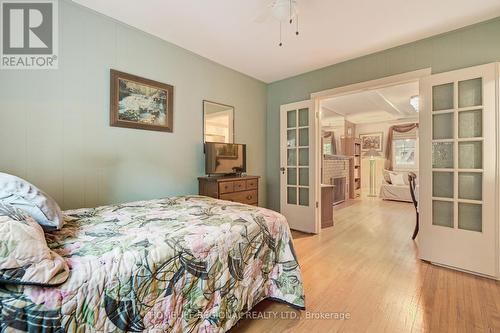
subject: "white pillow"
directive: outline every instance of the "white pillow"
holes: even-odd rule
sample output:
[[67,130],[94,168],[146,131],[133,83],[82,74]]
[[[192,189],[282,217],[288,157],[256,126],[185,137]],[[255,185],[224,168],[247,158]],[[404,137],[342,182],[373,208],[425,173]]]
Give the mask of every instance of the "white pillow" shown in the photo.
[[394,185],[406,185],[403,178],[403,175],[400,173],[394,174],[396,173],[390,173],[389,176],[390,174],[391,183]]
[[40,224],[45,231],[49,231],[62,228],[64,221],[61,210],[56,201],[32,184],[18,177],[4,173],[0,173],[0,202],[6,203],[24,211]]

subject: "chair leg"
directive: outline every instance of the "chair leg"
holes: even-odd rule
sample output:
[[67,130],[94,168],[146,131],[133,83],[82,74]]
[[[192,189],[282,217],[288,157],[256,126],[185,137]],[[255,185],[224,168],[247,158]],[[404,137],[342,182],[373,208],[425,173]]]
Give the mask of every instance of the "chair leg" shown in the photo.
[[419,230],[419,215],[417,211],[416,216],[416,223],[412,238],[412,240],[415,240],[416,236],[417,237]]

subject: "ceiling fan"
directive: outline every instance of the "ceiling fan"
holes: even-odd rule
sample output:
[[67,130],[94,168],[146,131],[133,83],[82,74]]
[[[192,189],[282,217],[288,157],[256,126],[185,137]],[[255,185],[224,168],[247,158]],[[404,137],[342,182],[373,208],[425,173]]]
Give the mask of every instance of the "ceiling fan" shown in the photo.
[[298,10],[298,0],[272,0],[261,13],[260,13],[255,17],[254,22],[260,23],[266,21],[271,18],[275,20],[279,21],[280,27],[280,40],[278,45],[281,47],[283,45],[282,40],[282,26],[287,23],[291,25],[291,24],[295,23],[296,27],[295,32],[296,35],[299,35]]

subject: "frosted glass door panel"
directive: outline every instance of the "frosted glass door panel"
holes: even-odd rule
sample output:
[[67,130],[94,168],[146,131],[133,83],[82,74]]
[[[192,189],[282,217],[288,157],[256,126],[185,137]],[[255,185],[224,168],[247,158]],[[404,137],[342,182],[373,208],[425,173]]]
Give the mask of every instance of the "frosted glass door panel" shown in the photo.
[[461,142],[458,144],[459,150],[458,155],[459,153],[459,169],[482,169],[482,160],[483,156],[482,151],[482,141],[472,141],[470,142]]
[[290,204],[297,204],[297,188],[295,187],[288,187],[287,190],[287,203]]
[[300,109],[299,112],[299,127],[308,126],[309,126],[308,120],[309,116],[309,110],[307,109]]
[[296,149],[294,148],[290,149],[288,149],[287,154],[287,165],[290,166],[296,166],[297,162]]
[[303,128],[299,129],[299,146],[303,147],[305,146],[309,146],[309,129],[307,128]]
[[482,137],[482,110],[473,110],[471,111],[463,111],[459,112],[459,138],[465,138]]
[[454,222],[453,213],[453,206],[454,206],[453,202],[440,201],[434,200],[432,207],[432,223],[435,225],[453,228],[453,220]]
[[447,142],[443,143],[439,142],[440,143],[432,143],[432,168],[453,168],[453,162],[454,164],[453,155],[453,148],[454,144]]
[[441,114],[437,114],[433,115],[433,139],[437,140],[438,139],[453,139],[454,119],[453,120],[454,113],[443,113]]
[[453,198],[454,190],[454,178],[452,172],[433,172],[433,197]]
[[476,204],[463,203],[459,203],[458,210],[458,228],[460,229],[474,231],[478,232],[482,232],[482,205]]
[[288,168],[287,171],[287,184],[290,185],[297,185],[297,168]]
[[308,206],[309,204],[309,189],[307,188],[299,188],[299,204],[303,206]]
[[433,111],[453,109],[454,105],[454,87],[453,83],[448,83],[441,85],[433,86],[432,90],[433,94],[432,99],[432,107]]
[[299,151],[299,166],[308,166],[309,164],[309,149],[307,148],[300,148]]
[[458,197],[461,199],[478,200],[482,200],[482,174],[473,172],[460,172],[458,175]]
[[290,147],[295,147],[297,144],[297,140],[296,129],[290,129],[292,130],[287,130],[287,146]]
[[296,119],[296,110],[292,110],[287,112],[287,126],[288,128],[292,128],[296,127],[297,122]]
[[482,105],[482,78],[473,79],[458,82],[458,103],[460,108],[476,106]]
[[300,168],[299,171],[299,185],[304,186],[308,186],[309,184],[309,168]]

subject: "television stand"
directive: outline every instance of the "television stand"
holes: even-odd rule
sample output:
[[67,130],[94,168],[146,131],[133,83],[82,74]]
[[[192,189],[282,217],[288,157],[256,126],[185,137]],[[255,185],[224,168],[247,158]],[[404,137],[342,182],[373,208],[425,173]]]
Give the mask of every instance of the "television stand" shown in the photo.
[[210,176],[198,177],[199,185],[199,194],[202,195],[212,197],[218,199],[242,203],[245,204],[257,206],[258,204],[259,176],[237,175],[227,175],[223,176]]

